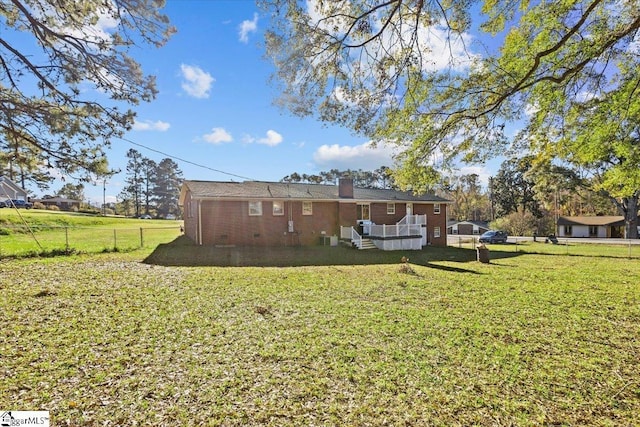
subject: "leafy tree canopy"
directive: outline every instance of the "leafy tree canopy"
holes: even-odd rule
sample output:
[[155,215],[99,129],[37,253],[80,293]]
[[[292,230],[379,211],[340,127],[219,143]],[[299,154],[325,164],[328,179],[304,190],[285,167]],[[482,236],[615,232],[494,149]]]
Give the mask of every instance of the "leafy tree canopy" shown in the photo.
[[[315,115],[324,121],[344,125],[377,141],[393,142],[403,147],[396,181],[405,187],[426,188],[424,182],[438,178],[432,167],[448,166],[457,160],[480,161],[504,152],[511,142],[504,128],[516,121],[530,125],[518,141],[531,142],[531,136],[545,131],[551,121],[561,131],[565,114],[578,114],[572,122],[578,124],[579,112],[591,111],[591,118],[603,122],[597,144],[604,142],[607,153],[623,153],[628,148],[612,146],[613,133],[605,134],[611,120],[634,116],[631,111],[639,98],[640,6],[637,1],[600,0],[535,2],[507,0],[453,0],[445,2],[430,0],[362,0],[340,1],[314,0],[262,0],[264,7],[272,13],[272,28],[267,34],[267,51],[277,68],[276,79],[282,89],[281,104],[298,115]],[[602,186],[612,185],[619,194],[637,189],[637,168],[629,164],[602,175]],[[552,154],[587,162],[579,137],[558,145],[560,133],[548,142],[562,150]],[[609,118],[604,118],[604,107],[613,100],[618,106]],[[635,139],[625,127],[615,137],[626,134],[627,140]],[[530,113],[549,111],[561,113],[543,117]],[[589,147],[592,157],[598,151]]]
[[542,215],[541,209],[534,190],[534,182],[528,177],[527,173],[531,168],[532,157],[525,157],[521,159],[511,159],[503,162],[496,176],[490,180],[492,198],[496,205],[497,216],[504,216],[518,212],[522,214],[527,212],[539,219]]
[[80,183],[77,184],[67,183],[61,187],[56,194],[58,197],[62,197],[79,201],[81,202],[85,200],[84,189],[84,184]]
[[130,49],[147,43],[159,47],[166,42],[174,30],[160,10],[164,2],[160,0],[93,0],[71,1],[37,0],[0,0],[0,151],[16,151],[16,145],[28,147],[43,166],[58,168],[67,173],[79,171],[95,174],[105,174],[107,165],[103,150],[112,138],[120,136],[133,125],[134,112],[120,109],[119,104],[135,105],[142,101],[151,101],[156,95],[155,78],[144,74],[139,65],[129,54]]
[[341,171],[337,169],[332,169],[328,171],[322,171],[316,175],[300,174],[295,172],[282,178],[280,182],[285,182],[325,184],[336,184],[340,178],[351,178],[356,187],[367,188],[393,189],[397,188],[393,179],[390,168],[383,166],[373,171],[355,170],[350,169]]

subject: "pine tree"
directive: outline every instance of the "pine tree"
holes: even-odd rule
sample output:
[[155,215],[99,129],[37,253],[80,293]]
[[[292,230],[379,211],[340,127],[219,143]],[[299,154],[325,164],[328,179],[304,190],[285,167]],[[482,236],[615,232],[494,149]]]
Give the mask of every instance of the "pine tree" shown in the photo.
[[178,198],[180,193],[180,189],[183,181],[182,172],[174,161],[166,157],[157,165],[153,190],[154,196],[153,200],[155,204],[158,216],[165,217],[172,215],[179,216]]

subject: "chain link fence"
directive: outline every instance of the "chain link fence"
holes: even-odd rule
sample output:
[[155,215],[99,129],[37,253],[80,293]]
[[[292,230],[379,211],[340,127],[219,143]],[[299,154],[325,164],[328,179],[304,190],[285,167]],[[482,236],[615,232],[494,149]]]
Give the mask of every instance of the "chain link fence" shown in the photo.
[[159,244],[171,242],[182,234],[182,228],[178,226],[160,227],[114,228],[102,227],[28,226],[5,225],[0,228],[0,258],[40,255],[56,253],[94,253],[132,250],[147,247],[154,247]]
[[[570,238],[558,237],[553,240],[543,237],[509,237],[506,244],[487,244],[489,250],[508,252],[515,252],[534,253],[554,255],[597,256],[602,256],[626,258],[640,258],[640,239],[604,239]],[[480,245],[479,236],[448,235],[448,246],[475,250]]]

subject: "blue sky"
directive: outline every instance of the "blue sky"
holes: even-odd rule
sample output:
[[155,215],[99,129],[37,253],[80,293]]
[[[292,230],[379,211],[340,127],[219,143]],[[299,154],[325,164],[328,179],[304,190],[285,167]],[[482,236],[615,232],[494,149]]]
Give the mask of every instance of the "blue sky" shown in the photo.
[[[268,25],[267,18],[252,0],[169,0],[164,11],[178,31],[161,49],[148,47],[130,52],[141,64],[145,73],[156,75],[159,92],[156,100],[133,107],[137,114],[136,126],[121,140],[114,140],[107,153],[111,167],[124,170],[126,165],[125,153],[131,148],[138,150],[142,155],[156,161],[171,156],[178,163],[185,179],[202,180],[255,180],[276,181],[293,172],[312,174],[335,168],[372,170],[384,165],[392,166],[391,149],[371,149],[366,138],[353,135],[348,129],[332,126],[328,127],[312,118],[301,119],[272,105],[278,94],[268,80],[274,70],[271,64],[264,56],[262,45],[264,32]],[[106,201],[113,201],[123,188],[124,173],[119,173],[105,183]],[[87,185],[85,193],[92,204],[101,204],[103,199],[103,184]],[[464,173],[476,172],[486,179],[490,172],[485,167],[465,168]],[[49,194],[63,186],[61,181],[53,184]]]

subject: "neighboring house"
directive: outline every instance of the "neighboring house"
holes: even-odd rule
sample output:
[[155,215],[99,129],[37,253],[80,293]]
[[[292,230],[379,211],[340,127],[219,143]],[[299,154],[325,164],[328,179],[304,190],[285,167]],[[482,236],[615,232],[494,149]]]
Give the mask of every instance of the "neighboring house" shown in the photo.
[[27,191],[12,181],[8,178],[4,176],[0,176],[0,202],[8,199],[28,201],[28,195]]
[[577,216],[571,217],[559,216],[557,224],[557,237],[564,237],[609,238],[622,238],[624,235],[624,216]]
[[198,245],[275,246],[315,245],[328,241],[335,245],[338,238],[350,240],[359,247],[363,246],[365,240],[370,239],[378,247],[385,249],[419,249],[425,245],[446,246],[447,200],[433,195],[416,196],[410,193],[390,190],[356,188],[351,179],[341,179],[338,185],[250,181],[238,182],[184,181],[178,203],[184,208],[184,233]]
[[75,211],[79,210],[80,206],[80,201],[72,199],[60,197],[51,197],[53,198],[48,198],[37,201],[46,206],[57,206],[60,210],[67,211]]
[[478,221],[449,221],[447,229],[447,233],[451,235],[480,235],[489,230],[489,226],[486,222]]

